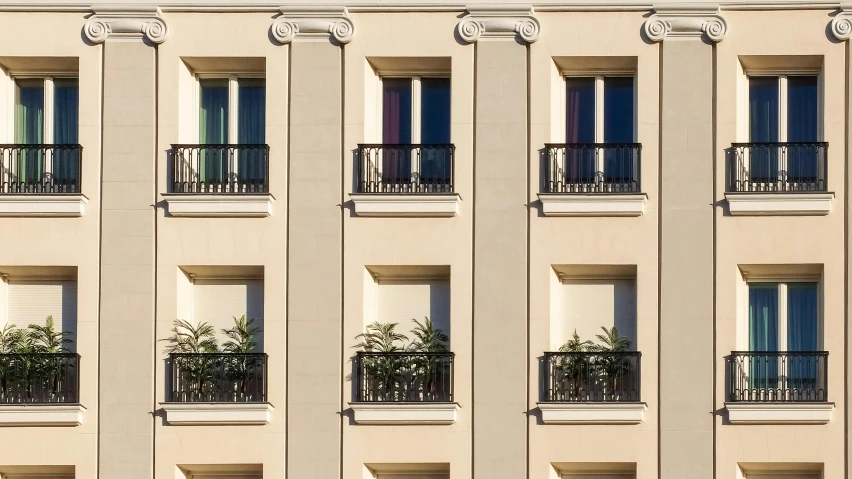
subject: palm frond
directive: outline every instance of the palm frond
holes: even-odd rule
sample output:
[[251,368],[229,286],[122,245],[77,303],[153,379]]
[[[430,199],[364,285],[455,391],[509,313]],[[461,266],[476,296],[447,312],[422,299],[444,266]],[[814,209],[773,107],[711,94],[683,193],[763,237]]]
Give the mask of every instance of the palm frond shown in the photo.
[[227,329],[222,329],[222,332],[228,340],[222,344],[222,351],[235,354],[249,353],[255,350],[257,346],[257,335],[261,332],[263,328],[252,326],[255,319],[247,319],[245,314],[239,318],[234,317],[234,327]]

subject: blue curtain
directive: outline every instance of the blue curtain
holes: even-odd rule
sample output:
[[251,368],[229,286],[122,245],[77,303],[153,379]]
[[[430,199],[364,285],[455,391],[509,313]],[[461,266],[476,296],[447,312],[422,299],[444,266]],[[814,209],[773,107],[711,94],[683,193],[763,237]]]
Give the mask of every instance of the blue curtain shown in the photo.
[[[566,81],[566,144],[587,143],[595,143],[595,109],[595,77],[568,77]],[[596,173],[596,151],[592,148],[569,148],[567,148],[564,166],[566,184],[594,182]]]
[[[200,80],[200,98],[199,139],[201,144],[214,145],[228,144],[228,123],[229,107],[228,80],[223,79]],[[229,173],[229,151],[225,148],[212,148],[210,149],[202,149],[199,160],[199,179],[208,186],[227,182]]]
[[[53,120],[54,136],[54,143],[58,145],[76,145],[78,141],[78,123],[79,95],[78,80],[69,78],[56,78],[54,82],[54,116]],[[76,186],[79,173],[79,157],[80,151],[76,149],[69,149],[57,148],[54,153],[53,170],[54,183],[59,185]]]
[[[411,135],[412,93],[412,82],[410,78],[384,78],[383,83],[383,144],[410,144],[412,140]],[[383,152],[382,165],[382,182],[386,184],[402,183],[406,184],[411,182],[411,151],[407,149],[401,149],[385,148]]]
[[[778,283],[751,283],[749,287],[749,352],[778,352]],[[776,388],[778,379],[778,370],[777,355],[752,355],[749,366],[750,376],[750,388],[771,389]]]
[[[238,142],[243,145],[265,145],[266,99],[265,79],[239,79],[238,84]],[[252,149],[246,148],[239,151],[239,174],[241,182],[257,185],[262,184],[266,176],[267,161],[265,148]]]
[[[634,77],[606,77],[604,81],[604,142],[609,143],[632,143],[634,139]],[[621,183],[632,182],[635,178],[634,173],[636,162],[634,157],[635,153],[633,149],[606,149],[604,171],[608,183]]]
[[[750,142],[779,142],[779,77],[749,77],[749,96]],[[751,149],[750,162],[750,173],[752,182],[777,182],[778,170],[778,147],[756,147]]]
[[[449,78],[421,78],[421,144],[447,144],[451,142],[450,136],[451,118],[451,94]],[[447,148],[432,149],[424,147],[421,151],[420,177],[422,182],[433,184],[448,184],[451,178],[451,169],[450,152]]]
[[[816,142],[818,138],[818,76],[789,76],[787,82],[787,94],[788,98],[787,115],[787,134],[789,142]],[[794,182],[816,182],[818,174],[818,163],[819,151],[812,146],[789,146],[787,156],[787,163],[788,177]]]
[[[818,351],[818,292],[817,283],[790,283],[787,288],[787,314],[788,318],[787,337],[787,349],[792,352],[811,351]],[[816,358],[812,356],[805,356],[789,355],[788,360],[788,381],[790,389],[809,390],[817,387],[819,365]]]

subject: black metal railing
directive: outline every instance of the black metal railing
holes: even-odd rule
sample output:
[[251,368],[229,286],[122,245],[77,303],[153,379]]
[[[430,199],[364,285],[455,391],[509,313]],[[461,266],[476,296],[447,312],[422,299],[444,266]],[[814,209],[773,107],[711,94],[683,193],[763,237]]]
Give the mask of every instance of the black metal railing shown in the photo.
[[750,352],[734,351],[728,359],[729,401],[735,402],[827,402],[827,367],[828,353],[824,351],[810,352]]
[[30,404],[79,403],[79,355],[71,353],[48,353],[44,354],[0,354],[0,404]]
[[454,169],[455,147],[451,144],[360,144],[358,148],[358,193],[454,193]]
[[171,183],[173,193],[230,194],[256,194],[269,192],[269,146],[264,144],[208,144],[182,145],[174,144],[170,153]]
[[641,402],[641,352],[578,352],[574,353],[558,352],[544,352],[545,376],[542,402]]
[[731,160],[730,171],[731,175],[730,188],[732,192],[778,192],[776,193],[827,191],[827,154],[828,142],[788,142],[786,143],[734,143],[730,151]]
[[190,402],[221,403],[254,402],[267,402],[267,355],[262,353],[237,354],[233,353],[214,353],[206,354],[172,353],[169,358],[171,369],[171,383],[169,401],[185,403]]
[[454,353],[417,353],[405,352],[383,353],[358,352],[354,361],[353,383],[357,386],[354,402],[453,402],[453,371]]
[[641,143],[586,143],[582,144],[545,144],[546,155],[545,164],[544,193],[637,193],[641,191]]
[[82,146],[77,144],[58,145],[54,144],[35,144],[31,145],[15,144],[0,145],[0,194],[79,194],[81,190]]

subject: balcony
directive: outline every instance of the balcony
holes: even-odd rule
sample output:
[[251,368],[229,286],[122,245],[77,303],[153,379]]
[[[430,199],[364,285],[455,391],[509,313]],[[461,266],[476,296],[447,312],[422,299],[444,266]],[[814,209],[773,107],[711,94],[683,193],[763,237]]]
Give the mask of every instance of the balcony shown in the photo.
[[827,190],[827,142],[804,143],[800,142],[781,143],[734,143],[728,153],[730,179],[726,195],[731,215],[827,215],[830,211],[833,194]]
[[361,424],[454,424],[458,405],[454,402],[453,383],[454,353],[422,353],[394,352],[390,353],[358,352],[353,361],[353,400],[351,404],[356,422]]
[[359,144],[357,156],[357,192],[351,195],[357,215],[379,217],[407,216],[412,217],[454,217],[459,213],[460,198],[454,188],[455,147],[451,144]]
[[169,155],[169,178],[170,192],[163,194],[171,216],[208,217],[265,217],[271,215],[274,199],[269,193],[269,146],[264,144],[250,145],[223,144],[213,145],[182,145],[174,144]]
[[52,353],[48,354],[0,354],[0,425],[7,426],[32,425],[74,426],[82,424],[82,416],[85,409],[79,403],[79,355],[68,353]]
[[642,422],[646,406],[641,401],[641,352],[545,352],[543,363],[544,372],[542,398],[539,406],[544,424],[580,424],[585,423],[608,424],[636,424]]
[[727,358],[728,395],[726,405],[731,423],[738,424],[765,423],[775,424],[826,423],[830,421],[833,404],[828,402],[828,376],[827,369],[828,353],[823,351],[815,352],[735,352]]
[[185,353],[172,353],[169,357],[171,379],[167,402],[162,404],[169,422],[174,425],[191,424],[268,424],[271,408],[267,401],[267,355],[262,353],[243,354],[221,353],[190,354]]
[[43,144],[21,145],[0,145],[0,216],[23,217],[41,216],[52,217],[80,217],[84,212],[87,200],[81,193],[82,149],[81,145],[63,145]]
[[545,144],[544,177],[543,191],[539,195],[544,216],[642,216],[647,196],[641,192],[641,143],[589,143],[585,144]]

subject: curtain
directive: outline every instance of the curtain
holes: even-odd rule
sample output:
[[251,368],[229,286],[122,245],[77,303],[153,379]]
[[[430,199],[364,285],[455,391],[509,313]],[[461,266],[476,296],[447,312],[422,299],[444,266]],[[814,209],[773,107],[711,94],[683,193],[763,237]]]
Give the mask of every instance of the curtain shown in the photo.
[[[779,142],[779,77],[749,77],[749,86],[750,142]],[[750,152],[750,167],[751,181],[759,183],[767,182],[772,183],[776,182],[778,177],[778,149],[774,147],[753,147]]]
[[[243,145],[265,145],[266,97],[265,79],[240,79],[238,83],[238,142]],[[265,148],[249,149],[239,151],[239,172],[240,180],[251,185],[258,185],[263,184],[266,176],[267,164],[266,152]]]
[[[228,143],[229,88],[227,79],[200,80],[200,105],[199,128],[199,140],[201,144],[212,145],[222,145]],[[229,153],[227,148],[202,148],[200,152],[199,165],[199,181],[204,182],[208,188],[212,185],[221,185],[228,181],[229,170],[228,165]]]
[[[17,99],[15,111],[15,142],[20,145],[36,145],[44,143],[44,79],[39,79],[17,81]],[[41,184],[44,170],[44,155],[42,150],[38,148],[21,148],[17,160],[17,182],[29,185],[36,185]]]
[[[632,143],[634,139],[634,77],[606,77],[604,81],[604,143]],[[635,153],[632,148],[611,148],[604,151],[604,173],[608,183],[632,183],[635,179],[636,162]]]
[[[787,134],[789,142],[816,142],[818,138],[818,76],[790,76],[787,80]],[[813,146],[792,146],[788,146],[788,179],[797,183],[816,183],[818,175],[818,167],[819,151]]]
[[[818,292],[817,283],[790,283],[787,287],[787,350],[793,352],[818,350]],[[787,360],[788,377],[789,387],[795,390],[810,390],[817,387],[819,365],[815,357],[790,355]]]
[[[595,77],[568,77],[566,81],[566,144],[595,143]],[[569,146],[566,150],[564,169],[565,180],[568,184],[594,182],[596,166],[595,161],[595,152],[593,148],[573,148]],[[556,177],[553,181],[560,181]]]
[[[78,80],[69,78],[56,78],[54,82],[54,116],[53,120],[54,136],[54,143],[58,145],[76,145],[78,141],[78,117],[79,93]],[[76,186],[79,173],[79,150],[57,148],[54,153],[53,170],[53,180],[56,185]]]
[[[749,287],[749,352],[778,352],[778,283],[751,283]],[[777,387],[778,375],[777,357],[773,355],[752,355],[748,367],[750,374],[750,388],[767,389],[773,389]]]
[[[421,144],[447,144],[451,142],[450,136],[451,118],[451,91],[449,78],[421,78]],[[425,183],[449,185],[451,178],[451,164],[450,151],[446,148],[421,148],[420,180]]]
[[[383,82],[383,144],[411,144],[412,85],[411,78],[385,78]],[[382,162],[382,180],[384,184],[402,183],[411,183],[411,153],[409,149],[402,149],[384,148]]]

